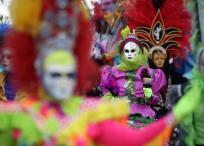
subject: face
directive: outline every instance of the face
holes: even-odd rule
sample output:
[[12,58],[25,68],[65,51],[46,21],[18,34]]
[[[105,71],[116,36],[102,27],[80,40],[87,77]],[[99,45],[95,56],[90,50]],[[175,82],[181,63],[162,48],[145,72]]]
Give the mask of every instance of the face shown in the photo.
[[10,71],[11,69],[11,64],[12,54],[10,50],[8,49],[3,49],[1,57],[1,62],[5,70],[6,71]]
[[45,68],[42,75],[42,83],[45,90],[51,97],[58,101],[67,99],[72,96],[76,83],[76,66],[74,63],[70,64],[70,62],[64,63],[62,64],[58,62],[56,64],[53,60],[52,63],[48,65]]
[[139,47],[136,43],[132,42],[127,42],[129,43],[125,44],[124,49],[124,55],[127,60],[132,61],[133,61],[136,56],[138,55],[139,51]]
[[199,68],[202,73],[204,73],[204,51],[202,51],[202,52],[199,59]]
[[165,55],[163,53],[159,52],[155,53],[153,55],[153,63],[157,66],[155,67],[162,68],[164,66],[165,60]]

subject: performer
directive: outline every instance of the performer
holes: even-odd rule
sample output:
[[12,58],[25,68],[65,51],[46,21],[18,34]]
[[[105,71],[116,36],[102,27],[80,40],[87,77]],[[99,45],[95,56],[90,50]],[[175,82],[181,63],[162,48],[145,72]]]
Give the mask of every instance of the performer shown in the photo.
[[[164,73],[159,69],[150,69],[147,65],[148,57],[148,53],[146,49],[142,45],[133,34],[128,34],[128,27],[122,31],[124,39],[120,43],[119,47],[119,51],[121,59],[121,63],[117,66],[105,66],[103,70],[101,80],[100,87],[105,97],[112,97],[121,98],[126,96],[130,101],[132,108],[131,114],[133,115],[136,114],[136,118],[134,115],[134,120],[136,125],[141,126],[144,124],[147,124],[151,122],[155,119],[155,111],[149,106],[157,104],[161,100],[160,93],[162,89],[166,84],[166,79]],[[145,84],[151,84],[147,89],[145,86]]]
[[[81,40],[84,36],[88,36],[92,33],[77,33],[76,35],[67,33],[65,35],[64,31],[72,31],[77,27],[88,25],[89,22],[83,13],[83,7],[79,1],[47,1],[38,0],[34,1],[26,0],[22,1],[14,0],[11,6],[11,15],[13,19],[13,26],[15,30],[9,40],[14,44],[11,48],[14,56],[12,63],[13,70],[23,68],[18,74],[14,74],[21,86],[28,91],[29,87],[33,87],[37,84],[39,96],[30,97],[26,98],[19,102],[0,103],[0,116],[2,121],[0,128],[0,143],[7,146],[20,145],[73,145],[77,146],[84,145],[99,145],[114,146],[126,145],[130,146],[137,145],[164,145],[169,136],[171,127],[177,122],[179,122],[187,115],[191,113],[200,100],[200,96],[195,96],[190,104],[188,102],[189,98],[185,98],[174,108],[173,112],[151,125],[140,130],[130,128],[123,123],[124,118],[129,114],[127,101],[119,100],[114,102],[93,100],[76,97],[72,95],[75,85],[82,80],[75,78],[83,75],[77,75],[77,68],[83,67],[87,68],[87,66],[80,66],[79,58],[75,56],[84,54],[84,51],[88,51],[84,47],[88,46],[91,41],[85,42]],[[65,21],[48,21],[55,14],[61,14],[67,8],[74,13],[67,18],[73,23],[79,25],[71,25],[68,29]],[[44,29],[38,30],[42,23],[49,27],[51,32],[56,33],[43,33]],[[32,73],[38,77],[39,83],[33,77],[22,76],[29,72],[31,76]],[[183,110],[179,109],[187,103],[190,105]],[[77,47],[79,44],[83,46],[82,52],[78,52],[81,48]],[[17,66],[23,59],[25,62]],[[63,13],[67,15],[59,15],[66,16],[71,13]],[[30,22],[31,15],[33,19]],[[58,19],[61,20],[68,20],[66,19]],[[18,43],[22,46],[19,47]]]
[[149,64],[151,68],[159,68],[163,70],[168,80],[170,75],[171,80],[171,84],[177,84],[186,82],[187,80],[180,75],[176,70],[176,66],[178,66],[178,60],[187,58],[187,56],[190,50],[190,42],[189,40],[191,35],[190,30],[191,32],[191,15],[187,10],[183,1],[183,0],[172,1],[168,0],[152,0],[148,1],[144,0],[136,1],[127,1],[125,7],[125,12],[124,17],[128,19],[128,25],[132,30],[134,29],[138,38],[141,42],[149,51]]
[[0,67],[2,71],[0,73],[0,100],[5,100],[3,101],[10,100],[8,101],[14,100],[18,100],[24,97],[25,96],[23,92],[19,90],[18,89],[14,79],[12,79],[11,67],[12,53],[9,49],[7,43],[8,45],[7,39],[6,41],[5,36],[9,34],[9,26],[5,24],[1,24],[1,26],[3,30],[1,30],[2,34],[1,35],[0,54],[0,61],[1,67]]

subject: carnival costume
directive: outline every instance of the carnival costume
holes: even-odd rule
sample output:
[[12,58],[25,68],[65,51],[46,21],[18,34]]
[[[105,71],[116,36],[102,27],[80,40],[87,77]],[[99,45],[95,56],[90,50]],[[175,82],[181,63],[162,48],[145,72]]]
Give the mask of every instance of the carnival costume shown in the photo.
[[[105,66],[102,72],[100,87],[105,97],[110,96],[114,98],[121,98],[127,96],[130,101],[131,106],[132,110],[130,114],[140,114],[140,116],[144,117],[144,123],[146,123],[145,118],[155,119],[156,112],[149,106],[151,105],[155,105],[160,101],[161,97],[160,93],[162,89],[166,84],[165,74],[159,69],[150,69],[147,64],[148,58],[148,53],[146,49],[142,45],[133,34],[129,34],[128,29],[129,28],[125,28],[122,32],[124,39],[120,43],[119,47],[119,51],[121,59],[121,63],[117,66]],[[145,87],[145,78],[149,78],[149,86]],[[132,55],[133,59],[132,60],[128,59],[128,55]],[[145,93],[149,94],[151,95],[145,95]],[[145,77],[145,73],[147,76]],[[133,47],[132,49],[131,44]]]
[[124,18],[128,18],[128,26],[133,30],[134,30],[138,38],[144,46],[148,49],[149,53],[149,62],[151,68],[159,68],[163,70],[168,80],[170,75],[172,85],[173,84],[177,84],[186,82],[187,80],[180,75],[177,70],[180,60],[186,59],[188,54],[191,49],[189,40],[191,36],[191,15],[187,10],[183,1],[184,0],[178,0],[174,1],[168,0],[140,0],[138,1],[135,0],[131,1],[126,2]]
[[[60,14],[60,16],[67,17],[67,13],[62,13],[67,7],[73,14],[68,17],[80,27],[85,25],[89,26],[89,22],[82,12],[83,7],[79,1],[58,1],[52,0],[48,1],[38,0],[33,1],[27,0],[20,1],[14,0],[11,6],[11,15],[13,19],[13,27],[15,32],[11,35],[10,40],[11,44],[10,48],[14,54],[13,71],[18,68],[31,69],[32,73],[38,77],[39,81],[38,83],[33,76],[24,76],[29,70],[20,70],[19,74],[14,74],[20,85],[25,90],[30,91],[31,86],[39,94],[33,97],[28,97],[19,102],[0,103],[0,116],[2,121],[0,125],[0,145],[5,146],[9,146],[18,145],[22,146],[27,145],[48,145],[53,146],[57,145],[80,146],[102,145],[109,146],[113,146],[158,145],[164,145],[170,133],[171,129],[175,122],[180,122],[187,114],[191,113],[201,99],[195,97],[190,106],[183,111],[178,108],[186,104],[189,98],[184,98],[174,109],[173,113],[168,115],[162,119],[143,129],[139,130],[130,128],[124,125],[124,121],[128,115],[129,111],[129,104],[125,101],[121,100],[117,100],[113,102],[87,99],[83,99],[72,95],[76,82],[76,76],[77,64],[79,69],[83,70],[80,65],[79,58],[77,63],[73,54],[74,51],[77,57],[81,52],[88,51],[86,47],[90,47],[91,41],[84,43],[84,39],[86,40],[91,33],[82,33],[84,29],[80,32],[76,34],[62,35],[62,28],[67,28],[65,30],[69,30],[62,19],[57,19],[60,21],[45,21],[52,20],[54,14]],[[39,26],[42,22],[53,33],[42,33],[42,30],[38,31]],[[70,17],[74,15],[73,9],[78,10],[79,17]],[[14,66],[20,63],[22,59],[27,61],[18,66]],[[67,37],[72,41],[67,44]],[[83,48],[75,47],[82,44]],[[77,25],[70,28],[74,29]],[[78,78],[78,82],[82,81]],[[82,75],[77,76],[82,78]]]

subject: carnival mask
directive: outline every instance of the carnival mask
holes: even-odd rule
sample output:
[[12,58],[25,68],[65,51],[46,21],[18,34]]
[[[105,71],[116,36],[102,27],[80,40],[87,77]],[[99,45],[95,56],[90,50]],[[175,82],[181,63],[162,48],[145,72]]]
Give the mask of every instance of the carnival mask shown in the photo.
[[63,50],[57,50],[48,55],[44,60],[43,65],[43,70],[41,74],[41,78],[43,86],[48,95],[52,97],[56,100],[64,100],[69,98],[73,93],[76,83],[76,65],[75,60],[72,54],[67,51]]
[[132,61],[133,61],[136,56],[138,55],[139,51],[139,46],[134,42],[129,42],[125,44],[124,49],[124,55],[127,60]]

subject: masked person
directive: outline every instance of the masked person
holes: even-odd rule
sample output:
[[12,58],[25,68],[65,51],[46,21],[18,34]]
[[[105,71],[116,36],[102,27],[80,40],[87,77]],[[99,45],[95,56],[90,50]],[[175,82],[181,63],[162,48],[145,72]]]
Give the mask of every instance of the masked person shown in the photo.
[[[130,33],[128,27],[121,32],[126,35],[120,43],[119,47],[119,51],[121,59],[121,63],[117,66],[112,67],[108,66],[104,67],[102,74],[100,86],[105,97],[121,98],[126,96],[130,101],[131,107],[132,109],[131,114],[134,118],[135,125],[140,127],[152,122],[155,118],[155,111],[149,106],[156,104],[160,101],[160,92],[166,83],[166,79],[164,73],[159,69],[150,69],[147,64],[148,58],[148,53],[147,51],[133,34]],[[145,84],[151,85],[145,88]]]
[[[13,21],[13,26],[16,31],[9,40],[14,44],[11,48],[14,56],[12,63],[13,71],[20,67],[25,68],[15,76],[22,87],[28,91],[37,84],[39,94],[32,97],[25,98],[19,102],[0,103],[0,117],[2,121],[0,128],[0,144],[8,146],[19,145],[21,146],[26,145],[72,145],[76,146],[83,145],[98,145],[115,146],[126,145],[130,146],[135,145],[145,145],[149,144],[156,145],[163,145],[167,140],[172,127],[176,122],[180,122],[187,114],[191,113],[200,100],[198,95],[184,111],[178,108],[190,99],[184,98],[175,108],[171,113],[162,119],[157,121],[151,125],[140,130],[130,128],[123,123],[129,113],[128,108],[129,104],[126,101],[120,100],[114,102],[106,101],[102,101],[94,99],[86,99],[79,97],[73,96],[73,90],[78,81],[80,82],[77,68],[84,67],[80,65],[79,58],[76,56],[85,52],[87,43],[91,43],[91,38],[89,42],[81,41],[88,38],[91,33],[84,33],[80,32],[76,35],[78,38],[81,33],[80,39],[76,39],[73,34],[64,34],[62,30],[71,30],[65,27],[68,25],[60,25],[56,23],[58,21],[50,21],[46,23],[47,19],[54,15],[53,10],[58,14],[65,9],[74,10],[78,10],[79,17],[72,17],[74,13],[68,17],[76,22],[72,29],[78,26],[79,27],[89,26],[89,22],[82,12],[83,8],[80,1],[48,1],[37,0],[35,1],[26,0],[22,1],[14,0],[11,6]],[[43,22],[49,26],[51,31],[55,30],[55,33],[48,33],[49,35],[42,36],[42,30],[38,32],[34,31]],[[38,81],[31,77],[23,76],[28,72],[27,68],[31,69],[30,74],[34,73],[38,77]],[[14,66],[23,60],[27,60],[20,66]],[[82,47],[76,47],[78,44],[83,46],[82,52],[78,52]],[[73,40],[68,44],[67,36]],[[32,21],[25,18],[31,18],[32,15]],[[29,17],[21,16],[24,14]],[[20,47],[16,44],[21,43]],[[40,17],[45,15],[49,17]],[[60,29],[62,27],[67,29]]]
[[168,85],[177,84],[187,82],[187,79],[179,73],[179,69],[183,66],[180,64],[181,60],[186,60],[187,56],[191,49],[189,40],[191,35],[191,16],[186,7],[183,0],[178,0],[173,2],[173,4],[171,0],[152,0],[148,1],[144,0],[134,1],[133,2],[127,1],[124,5],[125,10],[124,17],[128,19],[128,23],[127,23],[131,30],[134,30],[138,39],[147,49],[149,53],[148,59],[150,68],[157,69],[161,69],[165,74],[167,81],[166,87],[162,93],[162,102],[157,105],[158,110],[157,115],[159,118],[169,110],[170,106],[166,98],[166,94],[168,89]]

